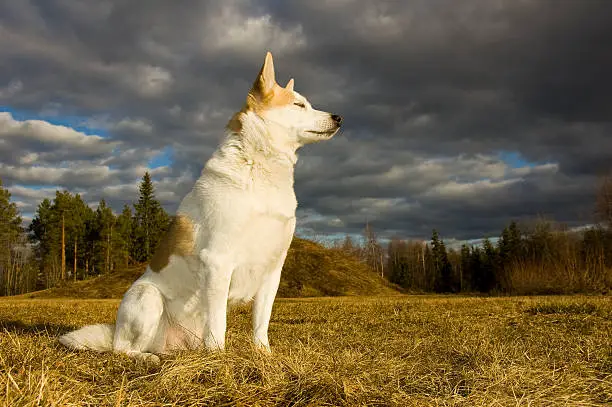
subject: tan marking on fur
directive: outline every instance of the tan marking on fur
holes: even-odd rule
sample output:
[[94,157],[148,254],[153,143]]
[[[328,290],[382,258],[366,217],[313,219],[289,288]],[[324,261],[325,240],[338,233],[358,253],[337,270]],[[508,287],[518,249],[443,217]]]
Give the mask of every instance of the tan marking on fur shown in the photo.
[[289,105],[295,102],[295,96],[293,92],[294,82],[292,78],[284,89],[275,80],[275,75],[272,55],[268,52],[263,65],[247,96],[246,105],[231,118],[226,126],[227,129],[236,133],[240,133],[242,129],[241,115],[247,111],[252,111],[256,113],[261,113],[267,109]]
[[177,215],[171,224],[168,231],[152,257],[149,266],[155,272],[159,272],[165,268],[169,263],[169,259],[171,255],[186,256],[192,254],[194,246],[194,224],[189,218],[183,215]]
[[292,104],[295,100],[295,96],[293,92],[286,89],[275,83],[272,88],[268,93],[264,94],[259,93],[257,90],[251,90],[247,98],[247,108],[257,113],[276,107],[280,107]]
[[246,105],[244,108],[234,114],[225,127],[229,130],[235,133],[240,133],[242,130],[242,124],[241,117],[243,113],[245,113],[248,108]]

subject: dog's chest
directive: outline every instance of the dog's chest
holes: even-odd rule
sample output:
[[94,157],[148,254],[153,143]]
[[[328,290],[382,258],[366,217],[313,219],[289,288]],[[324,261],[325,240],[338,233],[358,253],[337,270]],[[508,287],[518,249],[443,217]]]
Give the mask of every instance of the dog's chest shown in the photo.
[[243,229],[243,235],[240,240],[249,253],[249,258],[263,262],[272,261],[285,251],[293,235],[295,226],[295,214],[297,202],[292,186],[282,187],[266,185],[254,185],[249,194],[249,205],[245,210],[249,214]]
[[295,212],[297,204],[293,189],[272,188],[264,186],[259,188],[255,186],[243,195],[245,202],[243,209],[248,215],[233,242],[233,252],[236,263],[232,274],[229,297],[233,301],[247,301],[255,295],[266,275],[273,273],[281,266],[292,239],[295,228]]
[[268,182],[252,182],[248,189],[249,202],[251,216],[258,218],[270,218],[270,220],[285,221],[294,217],[297,206],[297,201],[292,184],[289,180],[283,180],[275,184]]

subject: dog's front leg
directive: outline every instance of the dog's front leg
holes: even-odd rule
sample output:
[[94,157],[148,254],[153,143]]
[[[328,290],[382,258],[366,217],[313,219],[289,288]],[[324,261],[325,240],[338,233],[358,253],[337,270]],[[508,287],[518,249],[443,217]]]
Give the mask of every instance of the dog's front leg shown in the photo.
[[279,285],[283,261],[263,282],[262,285],[256,294],[254,300],[252,321],[253,325],[253,340],[255,345],[259,348],[270,352],[268,336],[268,330],[274,301]]
[[231,275],[233,268],[222,256],[218,256],[210,255],[207,250],[203,250],[200,255],[202,276],[202,300],[204,308],[203,317],[204,319],[203,324],[204,330],[203,335],[206,348],[212,350],[223,350],[225,345],[225,336],[227,320],[227,307]]

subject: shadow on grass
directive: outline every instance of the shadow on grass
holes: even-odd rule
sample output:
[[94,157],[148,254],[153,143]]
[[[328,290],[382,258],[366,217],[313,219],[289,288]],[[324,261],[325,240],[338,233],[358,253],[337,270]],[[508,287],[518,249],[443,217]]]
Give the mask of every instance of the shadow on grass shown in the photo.
[[75,329],[75,327],[67,325],[49,324],[27,324],[20,321],[0,321],[0,332],[4,331],[21,335],[42,336],[58,336]]
[[555,314],[576,315],[590,315],[603,317],[607,319],[611,317],[610,313],[594,304],[590,303],[573,303],[567,304],[541,303],[525,309],[525,312],[534,315],[551,315]]

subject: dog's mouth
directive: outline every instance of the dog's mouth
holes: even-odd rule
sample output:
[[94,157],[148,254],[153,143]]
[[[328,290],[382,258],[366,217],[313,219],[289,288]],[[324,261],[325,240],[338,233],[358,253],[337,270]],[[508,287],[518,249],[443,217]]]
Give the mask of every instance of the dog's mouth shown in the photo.
[[337,132],[338,128],[334,128],[336,129],[331,129],[324,131],[307,130],[308,133],[314,134],[318,135],[322,137],[327,136],[331,136]]

